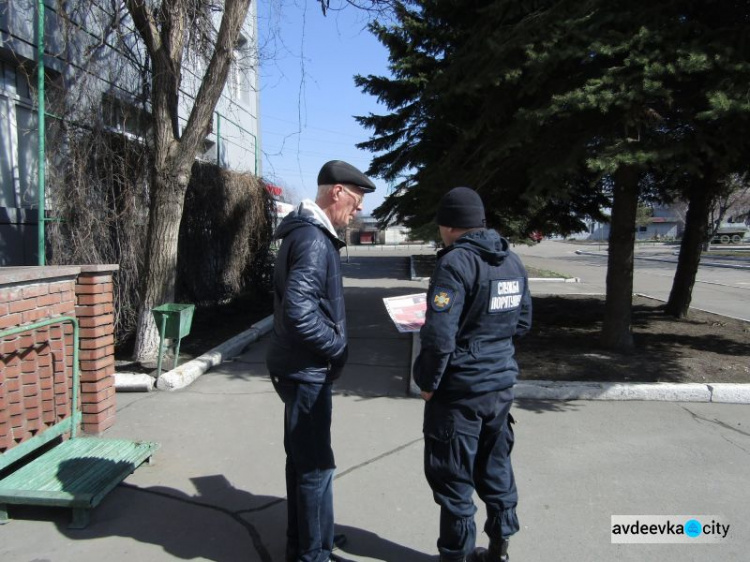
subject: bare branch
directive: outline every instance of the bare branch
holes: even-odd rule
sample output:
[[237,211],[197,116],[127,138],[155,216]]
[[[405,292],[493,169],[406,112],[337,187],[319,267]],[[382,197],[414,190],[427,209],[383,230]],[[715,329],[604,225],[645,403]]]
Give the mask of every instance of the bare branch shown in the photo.
[[190,166],[196,150],[205,137],[215,108],[224,88],[235,48],[250,5],[250,0],[227,0],[214,51],[197,95],[181,140],[182,146],[180,168]]
[[147,50],[151,53],[155,53],[161,50],[162,46],[161,39],[156,21],[149,10],[145,0],[125,0],[127,8],[133,19],[134,23],[146,45]]

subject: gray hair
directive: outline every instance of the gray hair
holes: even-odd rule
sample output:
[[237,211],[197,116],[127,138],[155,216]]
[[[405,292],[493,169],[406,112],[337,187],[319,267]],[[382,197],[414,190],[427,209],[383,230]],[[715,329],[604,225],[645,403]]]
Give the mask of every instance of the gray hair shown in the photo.
[[335,184],[325,184],[323,185],[319,185],[318,187],[317,194],[317,198],[319,199],[323,197],[333,188]]

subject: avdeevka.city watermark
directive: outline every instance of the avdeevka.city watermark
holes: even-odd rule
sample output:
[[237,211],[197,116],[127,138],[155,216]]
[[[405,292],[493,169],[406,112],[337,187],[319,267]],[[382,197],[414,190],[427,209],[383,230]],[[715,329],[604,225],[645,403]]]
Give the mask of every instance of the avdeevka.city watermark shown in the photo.
[[712,515],[611,515],[611,543],[651,543],[694,544],[719,543],[727,541],[731,535],[731,526],[722,516]]

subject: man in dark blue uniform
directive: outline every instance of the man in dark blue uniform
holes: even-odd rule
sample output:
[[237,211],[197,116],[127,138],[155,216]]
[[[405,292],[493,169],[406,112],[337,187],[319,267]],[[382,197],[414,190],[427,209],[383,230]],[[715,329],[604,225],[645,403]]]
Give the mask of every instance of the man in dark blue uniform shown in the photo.
[[332,481],[335,464],[331,442],[332,382],[340,376],[348,356],[347,328],[339,251],[345,244],[337,235],[336,229],[345,227],[362,208],[364,195],[375,190],[373,182],[352,165],[338,159],[324,164],[318,176],[318,193],[315,201],[305,200],[281,222],[274,236],[282,241],[277,257],[274,275],[274,323],[266,360],[274,387],[285,406],[284,431],[288,520],[286,562],[326,562],[337,559],[330,552],[343,541],[343,536],[334,537],[334,523]]
[[[448,192],[439,203],[437,221],[445,248],[438,253],[438,261],[428,289],[426,320],[420,332],[421,351],[414,365],[414,377],[424,399],[425,474],[436,501],[441,507],[440,534],[437,544],[441,561],[506,562],[508,538],[520,529],[516,513],[517,493],[510,456],[514,440],[510,410],[514,397],[513,388],[518,374],[513,339],[526,333],[531,325],[531,301],[526,270],[517,255],[510,251],[508,242],[493,230],[486,229],[484,207],[479,195],[469,188],[459,187]],[[476,531],[472,495],[475,490],[487,508],[487,519],[484,529],[490,540],[489,549],[475,548]]]

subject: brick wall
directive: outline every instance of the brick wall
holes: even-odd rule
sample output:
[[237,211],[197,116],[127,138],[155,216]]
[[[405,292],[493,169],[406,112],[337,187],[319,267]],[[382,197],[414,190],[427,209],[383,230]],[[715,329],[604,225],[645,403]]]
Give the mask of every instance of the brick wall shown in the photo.
[[[117,266],[87,266],[83,267],[50,267],[0,268],[0,331],[45,319],[66,316],[77,316],[80,327],[79,360],[81,379],[80,406],[83,412],[83,432],[98,434],[110,427],[115,418],[113,315],[113,292],[112,275]],[[0,339],[0,453],[28,439],[70,415],[73,371],[73,326],[68,323],[54,325]]]

